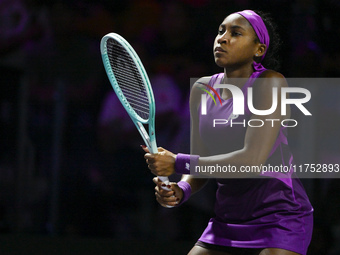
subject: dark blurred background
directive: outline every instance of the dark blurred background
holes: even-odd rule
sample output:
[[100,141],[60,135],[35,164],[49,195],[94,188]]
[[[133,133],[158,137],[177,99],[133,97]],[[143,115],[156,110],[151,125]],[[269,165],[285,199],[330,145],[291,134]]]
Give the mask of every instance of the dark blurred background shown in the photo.
[[[158,145],[176,152],[189,153],[189,124],[188,99],[191,77],[200,77],[220,72],[213,60],[212,47],[220,22],[230,13],[245,9],[261,10],[272,14],[282,40],[280,72],[287,77],[314,78],[318,77],[335,78],[340,75],[340,2],[336,0],[256,0],[181,0],[174,1],[142,0],[66,0],[62,1],[38,0],[0,0],[0,238],[0,254],[157,254],[186,254],[199,236],[213,213],[214,187],[212,183],[185,205],[174,209],[162,209],[154,199],[154,185],[139,146],[142,140],[112,91],[102,65],[99,47],[102,36],[110,32],[119,33],[129,41],[140,56],[150,77],[155,93],[157,113],[156,131]],[[292,145],[304,160],[313,160],[319,163],[340,163],[339,129],[340,111],[339,88],[335,85],[313,90],[313,110],[318,119],[304,123],[292,131],[293,140]],[[340,254],[340,188],[338,179],[302,179],[315,210],[314,234],[309,254]]]

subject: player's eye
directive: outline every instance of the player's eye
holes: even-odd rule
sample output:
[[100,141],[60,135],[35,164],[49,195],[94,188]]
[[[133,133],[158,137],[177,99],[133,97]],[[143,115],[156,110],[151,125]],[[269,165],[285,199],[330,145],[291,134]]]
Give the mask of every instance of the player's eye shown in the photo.
[[219,27],[218,32],[219,36],[220,35],[224,34],[225,30],[225,28],[221,27]]
[[230,34],[233,36],[240,36],[243,35],[239,32],[234,31]]

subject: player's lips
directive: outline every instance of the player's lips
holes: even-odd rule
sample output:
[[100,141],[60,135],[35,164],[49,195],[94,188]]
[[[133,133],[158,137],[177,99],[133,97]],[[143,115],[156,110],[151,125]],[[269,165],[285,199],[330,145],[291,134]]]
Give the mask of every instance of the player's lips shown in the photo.
[[217,47],[213,50],[216,52],[227,52],[221,47]]

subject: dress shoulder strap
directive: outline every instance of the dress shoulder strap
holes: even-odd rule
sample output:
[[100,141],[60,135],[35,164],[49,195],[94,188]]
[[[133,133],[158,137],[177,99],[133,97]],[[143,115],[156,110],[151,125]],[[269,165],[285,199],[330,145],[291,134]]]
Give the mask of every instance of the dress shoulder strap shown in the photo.
[[212,87],[215,85],[213,84],[219,83],[220,83],[220,82],[224,75],[224,73],[218,73],[216,74],[215,74],[210,78],[209,83],[208,85]]

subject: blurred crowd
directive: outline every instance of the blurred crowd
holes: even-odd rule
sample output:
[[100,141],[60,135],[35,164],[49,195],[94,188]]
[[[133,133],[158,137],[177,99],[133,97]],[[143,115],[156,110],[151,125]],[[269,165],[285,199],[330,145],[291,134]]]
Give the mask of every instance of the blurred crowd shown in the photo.
[[[129,118],[113,93],[102,64],[99,48],[101,37],[110,32],[119,33],[130,42],[139,55],[147,71],[154,89],[156,104],[156,132],[158,145],[176,152],[189,153],[189,118],[188,99],[190,87],[190,79],[220,72],[213,60],[212,47],[219,23],[230,13],[245,9],[261,10],[272,14],[282,40],[280,56],[282,73],[287,77],[340,77],[340,49],[338,45],[340,37],[340,2],[335,0],[252,0],[173,0],[169,1],[115,0],[0,0],[0,182],[0,233],[15,232],[85,236],[103,236],[119,239],[156,237],[161,240],[197,240],[212,212],[214,184],[207,187],[208,192],[198,200],[194,198],[184,206],[170,210],[161,209],[154,199],[152,175],[147,169],[140,146],[143,142]],[[310,254],[320,254],[317,249],[328,249],[330,254],[336,254],[336,240],[340,239],[340,216],[339,181],[333,180],[308,180],[309,193],[315,209],[315,237]],[[333,90],[323,90],[317,108],[320,118],[318,126],[316,160],[339,163],[339,130],[340,105],[337,97],[340,93],[338,87]]]

